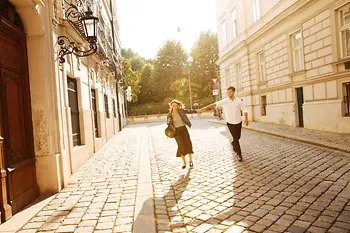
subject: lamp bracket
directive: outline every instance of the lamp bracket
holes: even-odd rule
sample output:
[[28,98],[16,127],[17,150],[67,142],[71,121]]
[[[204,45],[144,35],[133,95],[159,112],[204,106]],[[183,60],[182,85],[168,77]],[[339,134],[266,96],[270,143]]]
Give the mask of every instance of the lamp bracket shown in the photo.
[[60,46],[59,59],[60,63],[64,63],[66,61],[65,60],[64,56],[70,54],[74,53],[73,54],[78,57],[84,57],[89,56],[97,52],[97,47],[96,43],[90,43],[89,45],[89,49],[87,50],[82,50],[78,47],[77,47],[75,42],[69,40],[69,38],[65,36],[59,36],[58,39],[58,45]]

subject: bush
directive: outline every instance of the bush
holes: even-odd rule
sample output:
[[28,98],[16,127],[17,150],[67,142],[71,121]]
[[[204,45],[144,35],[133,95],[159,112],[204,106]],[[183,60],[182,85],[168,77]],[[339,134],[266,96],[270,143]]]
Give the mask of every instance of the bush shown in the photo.
[[168,105],[163,103],[150,103],[146,104],[141,104],[129,105],[128,111],[128,115],[131,116],[147,115],[158,114],[164,114],[168,113],[169,109],[168,110]]
[[[169,112],[169,108],[168,104],[172,99],[173,98],[168,98],[163,101],[158,103],[136,104],[138,103],[129,104],[128,107],[128,115],[131,116],[139,116],[157,114],[166,114]],[[212,96],[211,96],[199,101],[193,101],[193,109],[198,109],[214,102],[214,100]],[[186,109],[190,109],[190,107],[189,100],[186,100],[182,102],[184,103]]]

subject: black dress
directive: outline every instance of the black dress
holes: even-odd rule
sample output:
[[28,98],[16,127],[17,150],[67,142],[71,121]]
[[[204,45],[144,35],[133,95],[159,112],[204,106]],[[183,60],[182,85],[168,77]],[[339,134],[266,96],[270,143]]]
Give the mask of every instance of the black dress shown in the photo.
[[186,126],[182,126],[177,128],[176,127],[175,135],[175,139],[177,143],[178,147],[176,156],[179,157],[181,157],[181,155],[193,154],[193,152],[192,143],[187,129]]
[[173,123],[172,111],[168,114],[167,119],[168,125],[172,125],[176,130],[175,131],[175,139],[177,143],[178,147],[176,156],[181,158],[181,155],[193,154],[193,152],[192,143],[186,126],[191,127],[192,125],[186,114],[194,113],[198,112],[195,110],[191,110],[179,109],[178,112],[181,118],[181,119],[185,125],[184,126],[176,127],[176,129]]

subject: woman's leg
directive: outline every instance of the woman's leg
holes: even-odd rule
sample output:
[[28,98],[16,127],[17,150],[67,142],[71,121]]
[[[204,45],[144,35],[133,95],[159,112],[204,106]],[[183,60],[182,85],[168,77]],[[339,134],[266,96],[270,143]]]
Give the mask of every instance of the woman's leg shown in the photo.
[[[186,164],[186,159],[184,155],[181,155],[181,157],[183,161],[184,164]],[[191,160],[190,159],[190,161],[191,161]]]
[[193,159],[192,158],[193,154],[191,153],[189,154],[187,155],[189,155],[190,163],[189,162],[191,169],[193,166]]
[[192,156],[194,155],[192,153],[187,155],[189,155],[189,158],[191,164],[193,161]]

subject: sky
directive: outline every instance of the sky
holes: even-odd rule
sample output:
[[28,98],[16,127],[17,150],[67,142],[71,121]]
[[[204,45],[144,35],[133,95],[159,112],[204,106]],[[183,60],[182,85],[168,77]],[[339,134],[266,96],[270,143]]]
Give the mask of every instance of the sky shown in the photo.
[[[118,17],[120,32],[121,43],[123,48],[130,48],[141,56],[147,59],[156,57],[158,51],[164,44],[167,39],[174,39],[180,41],[188,53],[198,38],[201,32],[210,30],[216,33],[216,15],[215,0],[117,0],[118,13]],[[180,27],[180,32],[177,31]]]

